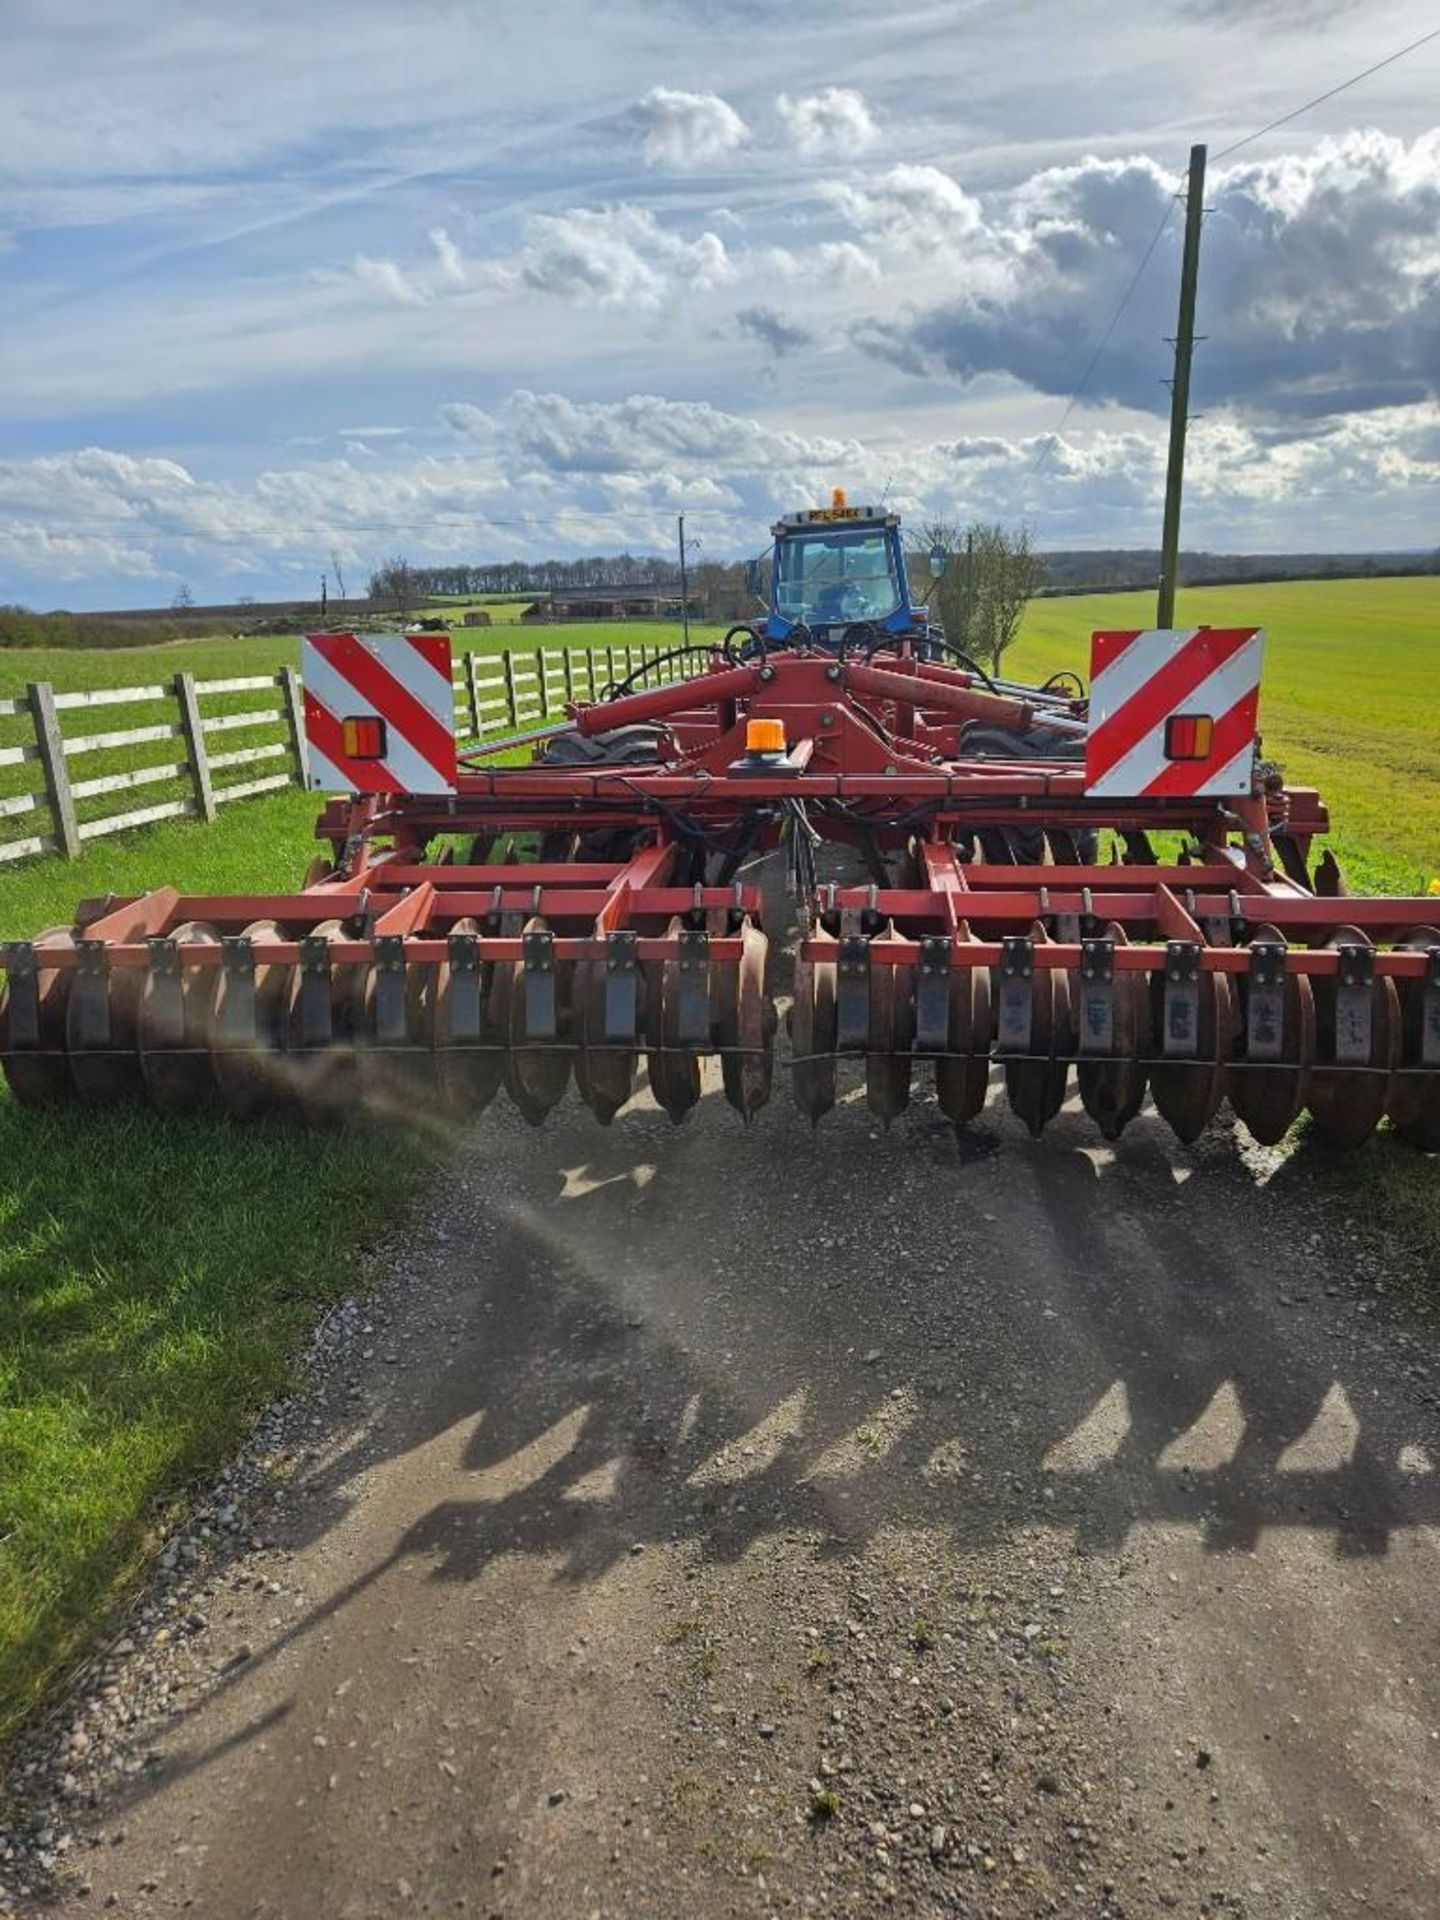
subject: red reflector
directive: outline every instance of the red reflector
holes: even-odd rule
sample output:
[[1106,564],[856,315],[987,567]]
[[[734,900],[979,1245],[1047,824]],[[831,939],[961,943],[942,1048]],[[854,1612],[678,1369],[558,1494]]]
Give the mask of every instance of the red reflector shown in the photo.
[[1201,714],[1180,714],[1171,716],[1166,722],[1165,739],[1165,756],[1172,761],[1195,761],[1207,759],[1212,751],[1214,724],[1212,716]]
[[345,757],[355,760],[382,760],[386,752],[386,728],[383,720],[375,716],[345,718],[342,723],[342,743]]

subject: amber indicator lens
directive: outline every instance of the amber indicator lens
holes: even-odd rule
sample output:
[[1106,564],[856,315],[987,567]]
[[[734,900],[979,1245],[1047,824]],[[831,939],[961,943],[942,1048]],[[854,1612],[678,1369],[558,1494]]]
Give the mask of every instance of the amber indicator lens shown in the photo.
[[1214,721],[1210,715],[1172,715],[1166,722],[1165,739],[1165,756],[1172,761],[1196,761],[1208,759],[1213,745]]
[[346,757],[353,760],[382,760],[386,752],[386,729],[384,720],[374,716],[345,718],[342,723],[343,750]]

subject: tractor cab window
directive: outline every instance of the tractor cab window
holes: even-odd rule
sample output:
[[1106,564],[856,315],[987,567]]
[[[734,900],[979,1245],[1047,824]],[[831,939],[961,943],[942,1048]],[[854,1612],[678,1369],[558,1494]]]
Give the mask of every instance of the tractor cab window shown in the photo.
[[840,622],[880,621],[895,613],[902,604],[902,592],[892,561],[891,543],[884,531],[857,530],[808,534],[782,539],[779,545],[775,610],[783,619],[812,626]]

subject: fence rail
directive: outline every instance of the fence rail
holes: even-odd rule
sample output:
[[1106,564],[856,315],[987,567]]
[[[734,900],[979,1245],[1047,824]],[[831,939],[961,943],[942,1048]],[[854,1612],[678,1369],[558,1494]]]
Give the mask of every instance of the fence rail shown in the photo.
[[[38,764],[38,788],[0,796],[0,826],[15,820],[23,837],[0,839],[0,864],[52,853],[74,860],[96,838],[165,820],[193,817],[212,822],[223,805],[305,783],[303,696],[298,670],[288,667],[276,674],[199,680],[183,671],[166,684],[57,693],[47,682],[31,683],[24,697],[0,699],[0,722],[16,722],[34,737],[0,744],[0,769]],[[549,645],[454,655],[455,733],[463,749],[559,718],[568,702],[593,700],[644,666],[651,685],[679,677],[684,662],[665,658],[666,649],[634,645],[585,647]],[[166,714],[131,727],[65,734],[62,717],[107,707],[161,708]],[[181,742],[179,755],[73,779],[70,762],[89,755],[126,755],[160,742]],[[118,812],[90,811],[89,802],[171,782],[184,789],[172,797]],[[207,712],[207,702],[264,693],[280,696],[270,704]],[[216,774],[284,760],[284,770],[217,784]],[[278,736],[231,747],[224,735],[264,730]]]

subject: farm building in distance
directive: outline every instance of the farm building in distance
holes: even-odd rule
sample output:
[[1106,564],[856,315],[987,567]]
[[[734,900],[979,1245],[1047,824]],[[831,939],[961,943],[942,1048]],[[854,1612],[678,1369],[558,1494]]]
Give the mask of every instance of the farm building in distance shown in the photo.
[[[681,596],[674,587],[641,584],[632,586],[558,587],[532,601],[521,613],[522,623],[533,624],[584,621],[612,622],[636,619],[677,620],[682,616]],[[692,594],[689,605],[692,616],[698,614],[698,602]]]
[[487,628],[491,626],[492,622],[490,613],[484,609],[470,609],[463,615],[463,625],[467,628]]

